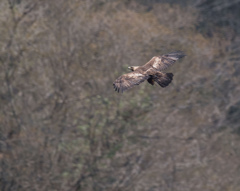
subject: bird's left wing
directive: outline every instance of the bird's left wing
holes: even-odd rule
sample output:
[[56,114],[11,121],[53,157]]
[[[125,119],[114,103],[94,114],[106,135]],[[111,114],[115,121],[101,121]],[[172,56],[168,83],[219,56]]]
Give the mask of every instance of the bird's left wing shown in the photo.
[[157,56],[153,57],[150,61],[143,66],[143,67],[147,68],[152,67],[159,71],[162,71],[166,69],[173,64],[179,59],[185,56],[185,54],[184,53],[180,51],[176,51],[176,52],[169,53],[161,56]]
[[148,79],[148,75],[145,75],[140,73],[136,71],[132,72],[127,74],[125,74],[121,76],[117,79],[115,81],[113,84],[115,91],[122,92],[131,88],[136,85],[138,85],[147,79]]

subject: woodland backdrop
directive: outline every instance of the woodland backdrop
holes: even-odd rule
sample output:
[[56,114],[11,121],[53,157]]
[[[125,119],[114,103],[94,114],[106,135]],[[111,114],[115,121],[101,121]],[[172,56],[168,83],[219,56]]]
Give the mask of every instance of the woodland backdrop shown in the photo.
[[[0,0],[0,7],[0,191],[163,191],[235,191],[240,189],[240,32],[240,0],[180,0],[52,0]],[[184,51],[187,55],[168,70],[174,73],[174,80],[166,89],[144,83],[122,94],[116,93],[112,86],[113,81],[122,74],[128,72],[127,67],[133,65],[142,65],[154,56],[164,54],[176,50]]]

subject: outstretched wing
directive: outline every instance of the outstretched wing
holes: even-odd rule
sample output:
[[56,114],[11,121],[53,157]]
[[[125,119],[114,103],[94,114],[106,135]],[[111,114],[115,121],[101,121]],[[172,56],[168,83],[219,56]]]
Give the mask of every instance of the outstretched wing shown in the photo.
[[136,85],[138,85],[147,79],[148,79],[148,75],[145,75],[140,73],[136,71],[132,72],[127,74],[125,74],[121,76],[117,79],[115,81],[113,84],[115,91],[122,92],[131,88]]
[[185,56],[185,54],[184,53],[180,51],[175,51],[177,52],[174,52],[160,56],[156,56],[152,58],[149,62],[144,65],[143,67],[150,67],[150,66],[154,68],[159,71],[165,70],[167,68],[177,61],[179,59]]

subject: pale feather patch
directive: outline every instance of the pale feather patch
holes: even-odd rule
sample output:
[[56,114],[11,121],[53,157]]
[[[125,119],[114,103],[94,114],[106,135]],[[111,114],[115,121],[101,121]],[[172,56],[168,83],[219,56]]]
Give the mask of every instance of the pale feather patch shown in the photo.
[[157,68],[159,64],[159,63],[161,60],[161,58],[156,57],[154,62],[152,66],[155,68]]
[[176,57],[168,57],[171,59],[175,61],[179,59]]
[[143,74],[139,73],[128,73],[130,74],[126,74],[130,77],[134,77],[145,76]]

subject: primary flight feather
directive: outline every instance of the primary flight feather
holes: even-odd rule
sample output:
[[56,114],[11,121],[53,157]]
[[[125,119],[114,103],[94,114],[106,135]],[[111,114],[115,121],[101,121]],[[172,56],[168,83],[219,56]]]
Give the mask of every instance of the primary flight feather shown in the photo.
[[145,65],[141,66],[133,66],[127,67],[133,72],[125,74],[116,79],[114,83],[113,84],[115,91],[122,92],[123,92],[131,88],[136,85],[138,85],[146,80],[153,86],[155,81],[156,82],[162,87],[164,87],[168,86],[171,82],[173,78],[173,74],[171,73],[167,73],[161,72],[170,66],[176,61],[181,58],[185,56],[184,52],[179,51],[174,52],[170,53],[160,56],[155,56],[148,62]]

